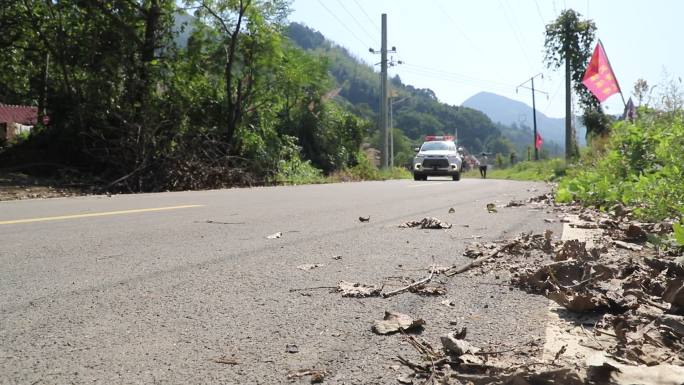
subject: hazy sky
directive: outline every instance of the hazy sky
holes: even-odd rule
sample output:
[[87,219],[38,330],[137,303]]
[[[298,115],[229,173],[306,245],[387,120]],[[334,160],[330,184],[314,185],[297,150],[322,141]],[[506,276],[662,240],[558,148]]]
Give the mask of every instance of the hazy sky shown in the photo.
[[[536,87],[549,93],[548,100],[543,94],[537,97],[537,108],[549,116],[560,117],[564,115],[563,73],[544,68],[543,60],[544,25],[554,20],[563,9],[572,8],[597,24],[597,37],[601,39],[626,99],[630,96],[635,80],[645,78],[651,86],[661,82],[664,70],[677,77],[684,77],[684,1],[676,0],[635,1],[631,0],[322,0],[294,0],[290,20],[303,23],[321,32],[328,38],[345,47],[364,61],[373,64],[379,62],[379,56],[368,52],[369,47],[380,49],[380,13],[388,14],[388,46],[396,46],[398,53],[391,56],[406,63],[390,69],[390,75],[398,74],[404,82],[420,88],[431,88],[443,102],[458,105],[478,91],[489,91],[517,99],[531,105],[531,92],[522,89],[516,95],[515,87],[536,73],[544,72],[544,80],[535,80]],[[622,102],[618,93],[603,103],[612,114],[622,113]]]

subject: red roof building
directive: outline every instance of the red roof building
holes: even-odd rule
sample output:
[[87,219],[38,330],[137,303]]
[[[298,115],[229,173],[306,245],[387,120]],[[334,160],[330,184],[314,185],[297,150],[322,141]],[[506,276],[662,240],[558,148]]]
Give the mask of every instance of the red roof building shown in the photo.
[[[0,139],[11,140],[18,134],[27,131],[37,123],[38,115],[38,111],[37,107],[28,106],[12,105],[0,104]],[[43,120],[47,123],[47,117]]]

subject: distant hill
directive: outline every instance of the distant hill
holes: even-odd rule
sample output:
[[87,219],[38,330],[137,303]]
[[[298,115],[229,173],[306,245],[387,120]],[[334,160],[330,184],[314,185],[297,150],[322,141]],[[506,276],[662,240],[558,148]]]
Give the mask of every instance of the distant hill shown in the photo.
[[[419,88],[403,83],[399,76],[389,79],[393,96],[396,101],[393,112],[394,128],[404,137],[399,141],[405,143],[406,154],[402,159],[410,159],[413,155],[413,145],[420,143],[425,135],[453,134],[457,129],[459,143],[473,152],[485,151],[506,154],[521,148],[503,135],[500,127],[482,112],[468,107],[451,105],[441,102],[432,90]],[[378,74],[373,67],[361,61],[345,49],[328,40],[319,32],[299,23],[291,23],[287,30],[287,35],[292,43],[310,53],[318,56],[329,63],[330,72],[336,82],[338,89],[335,99],[357,114],[373,122],[377,120],[379,105],[379,87]],[[371,134],[375,146],[380,141],[375,127]]]
[[[532,108],[526,104],[497,94],[486,92],[480,92],[467,99],[462,105],[468,107],[484,112],[492,121],[505,125],[512,126],[521,126],[532,127]],[[537,126],[540,133],[545,142],[554,142],[564,149],[565,145],[565,120],[562,118],[552,118],[545,115],[537,109]],[[580,146],[585,146],[586,142],[585,135],[586,129],[577,118],[576,123],[578,142]]]

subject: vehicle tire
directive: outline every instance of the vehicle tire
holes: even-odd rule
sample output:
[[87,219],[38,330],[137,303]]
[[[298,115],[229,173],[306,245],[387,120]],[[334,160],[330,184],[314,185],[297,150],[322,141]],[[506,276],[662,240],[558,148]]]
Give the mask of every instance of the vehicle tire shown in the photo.
[[452,177],[453,181],[459,181],[460,179],[460,172],[453,174]]
[[413,177],[414,181],[419,181],[423,178],[419,175],[415,174],[413,174]]

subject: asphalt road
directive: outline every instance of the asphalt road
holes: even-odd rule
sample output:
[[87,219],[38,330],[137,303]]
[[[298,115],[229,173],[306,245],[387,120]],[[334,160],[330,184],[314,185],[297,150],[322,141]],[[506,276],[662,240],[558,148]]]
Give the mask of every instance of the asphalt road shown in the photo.
[[[397,354],[416,354],[399,336],[377,336],[370,331],[373,320],[381,319],[385,310],[395,310],[424,318],[427,323],[422,337],[439,346],[439,336],[450,330],[452,319],[468,327],[469,339],[480,346],[497,340],[512,343],[543,337],[547,300],[487,283],[496,281],[492,275],[478,278],[456,276],[444,282],[455,305],[452,309],[440,304],[444,297],[426,298],[410,293],[389,298],[349,299],[325,289],[293,292],[289,289],[336,285],[339,280],[400,286],[399,277],[421,278],[431,263],[450,265],[466,261],[461,255],[467,243],[480,236],[479,241],[510,238],[523,231],[560,230],[560,225],[543,223],[551,214],[525,206],[499,209],[498,214],[487,214],[486,203],[504,204],[513,199],[526,199],[548,190],[544,184],[494,180],[466,179],[456,183],[445,179],[425,182],[397,181],[71,198],[0,202],[0,384],[265,384],[288,383],[287,375],[290,370],[314,368],[327,370],[326,384],[395,384],[398,373],[390,369]],[[398,229],[398,224],[432,215],[455,225],[451,230]],[[297,265],[320,262],[322,267],[303,272]],[[236,365],[215,363],[213,359],[224,356],[236,360]],[[286,344],[297,344],[299,353],[286,353]],[[359,223],[358,216],[370,216],[370,223]],[[276,232],[284,233],[281,239],[265,238]]]

